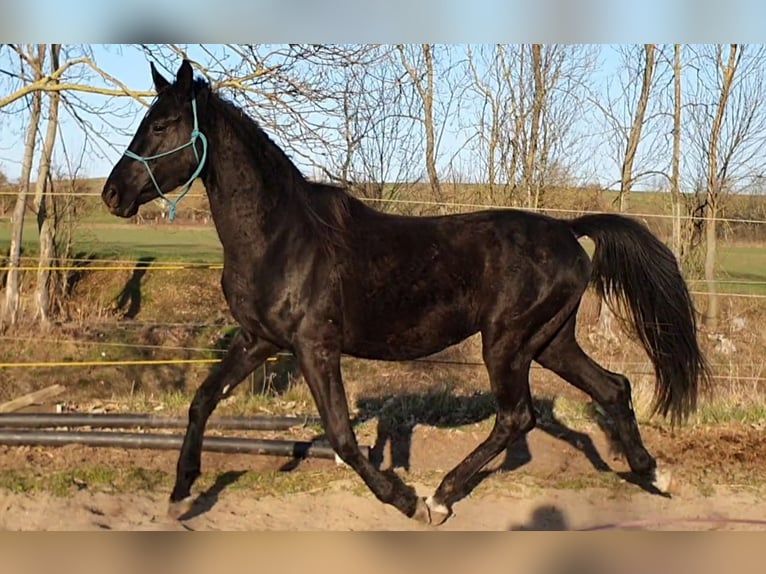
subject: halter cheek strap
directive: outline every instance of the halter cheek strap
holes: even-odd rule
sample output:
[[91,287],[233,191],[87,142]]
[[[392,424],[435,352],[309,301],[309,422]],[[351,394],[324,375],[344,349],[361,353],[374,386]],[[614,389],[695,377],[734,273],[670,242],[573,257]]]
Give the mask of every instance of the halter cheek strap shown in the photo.
[[[124,151],[124,155],[129,158],[138,161],[144,165],[159,195],[169,206],[168,220],[172,222],[175,218],[177,205],[188,192],[193,182],[200,174],[204,166],[206,160],[208,143],[206,137],[198,128],[198,121],[196,101],[196,97],[192,99],[193,123],[193,129],[191,133],[190,141],[171,150],[151,156],[141,156],[129,150]],[[154,176],[148,162],[154,160],[171,155],[184,149],[191,146],[197,160],[198,166],[184,185],[180,194],[174,199],[169,198],[163,193]],[[202,157],[198,154],[195,143],[198,138],[202,144]]]

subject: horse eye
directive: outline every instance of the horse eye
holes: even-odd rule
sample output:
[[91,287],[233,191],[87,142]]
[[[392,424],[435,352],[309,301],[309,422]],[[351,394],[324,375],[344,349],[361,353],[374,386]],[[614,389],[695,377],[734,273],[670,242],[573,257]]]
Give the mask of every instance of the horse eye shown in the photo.
[[152,131],[155,133],[161,133],[165,131],[170,125],[179,121],[181,115],[167,118],[164,118],[160,120],[156,120],[152,125]]

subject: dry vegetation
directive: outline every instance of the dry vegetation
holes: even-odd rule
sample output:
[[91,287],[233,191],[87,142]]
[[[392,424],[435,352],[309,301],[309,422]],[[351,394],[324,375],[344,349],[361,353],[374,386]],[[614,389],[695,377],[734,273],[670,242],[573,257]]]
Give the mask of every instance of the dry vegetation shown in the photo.
[[[766,332],[761,326],[766,310],[766,203],[759,166],[748,165],[764,145],[761,76],[766,50],[752,51],[729,109],[718,88],[715,47],[684,47],[684,67],[707,67],[709,75],[681,102],[658,88],[671,85],[670,47],[636,46],[623,52],[624,69],[607,100],[590,107],[603,93],[586,89],[595,62],[586,46],[486,46],[466,53],[467,61],[459,61],[451,47],[430,45],[338,47],[294,45],[263,54],[260,46],[225,46],[239,64],[220,67],[215,58],[197,70],[251,111],[291,156],[306,159],[306,149],[315,150],[312,167],[329,180],[348,182],[353,192],[386,211],[415,215],[456,213],[487,206],[532,207],[561,218],[591,211],[626,211],[643,220],[670,245],[675,240],[669,190],[638,192],[653,177],[678,192],[677,163],[683,159],[684,183],[697,182],[695,193],[679,194],[684,246],[683,266],[701,314],[710,310],[705,260],[711,226],[688,216],[721,218],[711,232],[717,247],[718,308],[715,325],[701,325],[700,337],[716,376],[713,392],[683,429],[672,429],[650,414],[653,380],[647,357],[625,332],[612,341],[602,337],[595,298],[588,294],[580,311],[579,340],[589,353],[608,369],[626,373],[634,383],[634,403],[651,448],[678,460],[687,449],[696,471],[712,460],[728,482],[755,482],[759,456],[766,448]],[[217,269],[161,268],[173,262],[219,264],[221,253],[202,186],[197,182],[179,208],[177,222],[168,224],[162,203],[152,203],[127,225],[106,214],[98,196],[104,180],[78,180],[74,158],[66,158],[68,177],[49,176],[51,186],[37,185],[29,172],[19,186],[0,179],[0,243],[11,243],[11,212],[27,210],[20,263],[33,269],[19,273],[20,320],[0,335],[0,401],[56,382],[66,385],[65,409],[185,412],[191,394],[224,349],[235,326],[223,301]],[[433,431],[431,449],[452,456],[452,444],[471,449],[492,422],[493,405],[477,337],[420,362],[389,363],[344,359],[345,380],[358,431],[370,443],[409,441],[422,427]],[[171,462],[157,468],[147,453],[134,460],[113,452],[91,464],[83,450],[57,467],[40,452],[4,452],[0,488],[69,492],[77,481],[121,487],[166,488]],[[311,414],[315,406],[290,356],[281,356],[256,373],[219,407],[219,414]],[[551,436],[570,433],[580,441],[603,420],[586,397],[548,372],[535,367],[531,376],[541,428]],[[72,46],[63,55],[61,71],[86,63],[63,99],[64,111],[120,117],[117,95],[147,99],[152,93],[134,92],[100,75],[90,47]],[[61,210],[54,264],[70,268],[55,274],[50,325],[34,322],[40,240],[34,215],[47,196],[51,213]],[[590,153],[573,126],[587,107],[589,122],[602,113],[604,137],[596,146],[612,149],[620,193],[575,183],[575,167]],[[27,96],[52,103],[57,57],[46,72],[43,44],[36,64],[20,74],[1,104],[8,113],[28,114]],[[460,183],[460,163],[439,147],[452,115],[474,136],[464,144],[474,181],[487,181],[486,185]],[[670,129],[671,111],[719,99],[719,116],[734,126],[717,147],[712,115],[684,114],[683,129]],[[265,491],[315,488],[322,475],[284,478],[252,477]],[[182,49],[172,45],[142,46],[148,58],[175,65]],[[318,108],[338,120],[338,134],[313,130],[312,118]],[[116,107],[89,108],[71,95],[94,89]],[[2,251],[2,287],[15,282],[6,272],[14,250]],[[557,480],[593,485],[591,475],[561,473]],[[670,149],[666,134],[683,134],[683,147]],[[275,94],[294,93],[292,98],[270,110]],[[51,470],[48,474],[20,472],[24,466]],[[0,49],[24,55],[26,48],[5,45]],[[88,122],[78,120],[84,134],[93,134]],[[710,146],[723,150],[718,165]],[[109,81],[96,90],[94,76]],[[108,463],[130,466],[123,473]]]
[[[219,271],[212,269],[164,270],[162,258],[137,275],[130,265],[118,271],[87,271],[87,266],[77,276],[61,314],[62,320],[47,333],[40,334],[36,326],[23,326],[4,336],[0,356],[5,362],[77,362],[166,361],[170,364],[109,366],[98,365],[25,369],[17,368],[1,370],[0,400],[55,382],[69,386],[68,402],[78,405],[108,401],[120,410],[162,408],[184,411],[190,394],[225,347],[227,338],[235,327],[220,293]],[[426,360],[408,363],[382,363],[345,359],[345,373],[352,404],[370,418],[384,411],[429,424],[457,426],[489,418],[493,410],[480,354],[478,337]],[[733,420],[750,423],[764,420],[763,393],[765,334],[757,327],[766,310],[765,299],[724,296],[720,329],[713,333],[702,327],[700,336],[716,373],[715,395],[706,401],[693,423],[714,423]],[[640,347],[622,332],[617,343],[602,339],[597,328],[598,309],[594,298],[588,294],[580,311],[579,338],[586,349],[609,369],[626,372],[634,382],[636,407],[642,420],[648,420],[652,383],[651,368]],[[253,396],[252,390],[259,387],[263,373],[258,373],[224,409],[284,412],[313,410],[313,402],[296,372],[287,357],[265,366],[269,379],[279,378],[279,392]],[[586,397],[538,367],[533,372],[533,384],[539,398],[554,400],[567,418],[587,420]],[[582,210],[609,209],[603,195],[586,189],[575,203]],[[145,223],[123,233],[136,236],[156,227]],[[633,201],[636,206],[648,213],[653,203]],[[705,295],[697,295],[698,308],[705,308]],[[470,198],[460,199],[454,203],[468,203]]]
[[[193,391],[224,348],[235,326],[222,299],[218,269],[160,269],[165,260],[215,261],[209,251],[166,249],[159,243],[152,248],[160,256],[137,278],[133,264],[115,272],[83,269],[77,275],[57,323],[44,334],[35,325],[22,325],[0,338],[0,362],[94,362],[89,366],[59,366],[51,368],[7,368],[0,370],[0,401],[55,382],[67,385],[63,408],[81,411],[158,412],[183,416]],[[634,383],[634,402],[647,446],[665,460],[677,463],[676,476],[702,496],[711,496],[721,484],[757,490],[760,479],[766,417],[764,385],[766,333],[758,327],[766,311],[766,298],[723,297],[719,328],[713,333],[702,327],[700,337],[716,373],[714,395],[704,400],[698,413],[683,428],[674,430],[649,412],[654,382],[648,361],[638,345],[622,332],[617,342],[608,342],[599,334],[597,299],[588,293],[580,310],[579,338],[586,350],[609,369],[625,372]],[[407,469],[407,481],[434,485],[454,459],[474,447],[490,428],[494,407],[480,353],[480,340],[476,337],[423,361],[392,363],[344,359],[344,373],[357,436],[392,467]],[[601,441],[599,428],[610,429],[588,398],[547,371],[534,367],[532,381],[540,432],[508,452],[505,461],[528,461],[532,453],[558,452],[567,443],[581,451],[557,471],[557,461],[544,455],[512,473],[502,473],[478,490],[483,495],[562,489],[606,489],[612,497],[628,496],[636,490],[616,474],[592,470],[590,440]],[[1,448],[0,488],[18,493],[45,493],[70,497],[82,489],[114,495],[139,491],[166,491],[172,481],[173,453],[66,447],[51,458],[46,449]],[[249,469],[236,479],[228,496],[283,495],[341,487],[361,495],[366,491],[349,470],[310,462],[300,473],[278,472],[284,461],[264,461],[208,454],[199,488],[211,488],[236,467]],[[315,414],[315,406],[291,357],[282,355],[249,378],[216,412],[222,415],[277,414]],[[197,238],[209,225],[182,222],[171,225],[144,223],[114,228],[128,239],[147,234],[174,244],[189,229]],[[572,203],[563,202],[552,209],[611,210],[610,195],[583,189]],[[633,200],[636,213],[662,213],[661,194]],[[455,203],[481,203],[472,185],[454,188]],[[764,250],[749,238],[737,242],[746,248],[741,273],[748,272],[748,258]],[[86,211],[83,227],[96,226],[102,239],[111,228]],[[308,427],[290,434],[296,441],[321,437],[321,429]],[[166,361],[170,364],[105,366],[97,363],[147,360]],[[192,197],[179,213],[183,214],[197,202],[205,201]],[[697,295],[697,306],[704,309],[705,295]]]

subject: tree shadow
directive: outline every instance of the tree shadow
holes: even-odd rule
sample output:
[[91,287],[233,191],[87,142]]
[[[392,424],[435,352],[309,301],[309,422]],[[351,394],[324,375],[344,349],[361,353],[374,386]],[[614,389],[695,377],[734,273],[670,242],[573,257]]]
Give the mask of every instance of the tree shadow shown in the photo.
[[561,509],[554,505],[545,504],[537,507],[533,512],[529,521],[525,523],[513,525],[508,529],[512,531],[565,531],[570,530],[569,524],[565,515]]
[[140,311],[142,298],[141,285],[142,280],[150,266],[155,261],[155,257],[151,256],[148,256],[139,258],[130,278],[118,296],[114,309],[116,313],[121,313],[123,319],[134,319]]
[[71,270],[67,275],[67,281],[64,290],[65,295],[67,299],[73,296],[75,288],[85,277],[91,262],[96,259],[96,254],[81,251],[74,254],[73,261],[66,263],[77,270]]

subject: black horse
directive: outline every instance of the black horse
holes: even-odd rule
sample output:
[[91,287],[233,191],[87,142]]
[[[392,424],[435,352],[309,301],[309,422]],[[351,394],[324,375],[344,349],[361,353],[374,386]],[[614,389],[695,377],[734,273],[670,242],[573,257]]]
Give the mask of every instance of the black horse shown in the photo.
[[[568,221],[518,210],[494,210],[439,217],[406,217],[376,212],[339,187],[310,182],[250,117],[212,91],[206,82],[194,78],[191,64],[184,60],[172,85],[151,66],[157,97],[139,127],[124,157],[118,161],[103,187],[102,198],[113,215],[132,217],[141,205],[200,176],[204,182],[217,232],[224,248],[223,291],[232,314],[241,327],[222,362],[199,387],[193,399],[170,502],[170,513],[178,518],[190,508],[192,484],[200,474],[202,438],[207,419],[220,400],[271,355],[283,348],[297,357],[333,448],[361,477],[378,499],[417,519],[434,524],[443,522],[481,468],[536,425],[529,385],[530,364],[534,360],[592,396],[612,418],[632,471],[661,490],[667,487],[667,478],[642,443],[632,406],[630,382],[623,376],[603,369],[584,353],[575,338],[576,313],[583,294],[591,280],[602,297],[610,295],[623,305],[656,371],[656,410],[677,420],[695,410],[698,393],[710,376],[696,339],[695,310],[672,252],[636,220],[609,214],[589,215]],[[431,497],[423,499],[394,475],[379,471],[359,450],[350,420],[340,366],[341,354],[380,360],[407,360],[433,354],[478,332],[482,335],[483,357],[497,402],[496,423],[486,440],[449,472]],[[588,235],[596,244],[592,263],[577,238]]]

